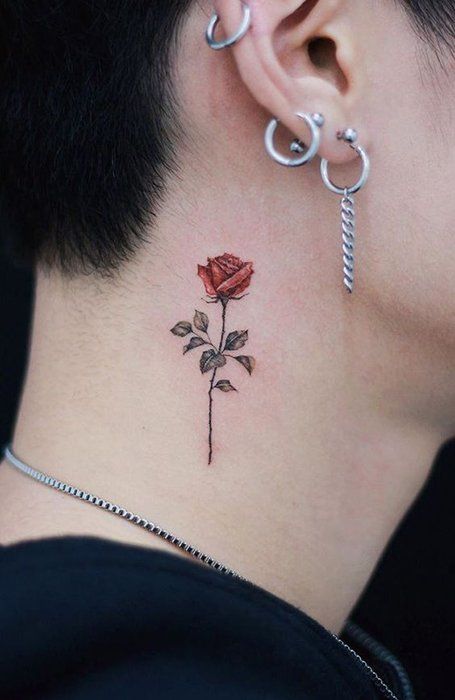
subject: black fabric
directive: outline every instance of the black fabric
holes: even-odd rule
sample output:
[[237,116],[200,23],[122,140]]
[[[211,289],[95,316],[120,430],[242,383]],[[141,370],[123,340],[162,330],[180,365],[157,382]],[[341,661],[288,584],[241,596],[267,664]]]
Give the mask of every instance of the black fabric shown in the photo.
[[157,700],[208,698],[216,700],[363,700],[382,697],[361,665],[316,622],[292,606],[249,583],[237,580],[175,555],[91,537],[61,537],[0,547],[0,698],[33,698],[66,699],[143,698]]

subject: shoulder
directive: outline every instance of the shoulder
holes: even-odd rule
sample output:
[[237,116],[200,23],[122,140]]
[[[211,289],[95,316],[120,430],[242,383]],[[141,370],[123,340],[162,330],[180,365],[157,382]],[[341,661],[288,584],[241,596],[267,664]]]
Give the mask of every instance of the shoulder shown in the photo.
[[376,694],[370,681],[356,662],[326,630],[302,612],[255,586],[170,554],[95,538],[67,537],[21,543],[0,549],[0,623],[5,633],[0,644],[0,672],[12,694],[24,696],[32,690],[47,688],[64,681],[81,689],[72,698],[105,697],[113,687],[120,698],[154,692],[153,698],[241,698],[247,700],[313,698],[320,700],[375,698]]

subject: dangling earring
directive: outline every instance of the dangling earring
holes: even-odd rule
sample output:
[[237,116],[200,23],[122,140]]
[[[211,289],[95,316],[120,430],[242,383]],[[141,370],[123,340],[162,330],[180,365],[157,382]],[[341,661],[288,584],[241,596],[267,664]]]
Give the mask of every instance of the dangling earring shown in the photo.
[[332,182],[328,174],[328,160],[324,159],[321,160],[321,173],[322,179],[325,185],[329,190],[342,197],[341,203],[342,241],[344,285],[349,293],[353,293],[354,283],[354,256],[355,234],[355,203],[353,195],[362,189],[368,179],[370,171],[370,160],[365,150],[360,145],[354,145],[358,137],[356,130],[349,128],[337,134],[337,138],[346,142],[358,155],[362,161],[362,172],[358,181],[352,187],[339,187]]
[[232,46],[241,40],[247,33],[251,25],[251,10],[247,3],[242,1],[243,17],[239,29],[232,36],[220,41],[216,41],[214,38],[216,28],[219,22],[219,16],[215,13],[213,14],[206,30],[206,40],[209,46],[214,50],[220,50]]
[[274,140],[274,135],[279,124],[279,120],[274,118],[269,123],[266,129],[264,139],[266,151],[271,158],[279,164],[288,167],[299,167],[311,161],[317,153],[320,145],[320,130],[324,123],[324,119],[323,115],[316,113],[311,114],[305,113],[297,113],[296,116],[305,121],[311,132],[311,142],[308,148],[305,150],[301,142],[295,138],[290,147],[290,151],[303,154],[299,157],[293,158],[283,155],[275,149]]

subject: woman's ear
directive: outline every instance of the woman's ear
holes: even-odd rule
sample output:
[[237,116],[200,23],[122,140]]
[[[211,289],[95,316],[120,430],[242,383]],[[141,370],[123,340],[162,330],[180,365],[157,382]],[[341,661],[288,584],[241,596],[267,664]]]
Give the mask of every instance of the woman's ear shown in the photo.
[[[336,163],[348,162],[356,157],[356,153],[337,138],[337,133],[348,127],[356,128],[362,145],[368,146],[368,138],[360,105],[364,80],[360,42],[361,30],[358,3],[345,0],[248,0],[252,15],[251,26],[247,34],[231,48],[241,79],[255,100],[274,117],[280,120],[294,136],[305,142],[308,138],[308,132],[302,120],[295,116],[297,112],[320,113],[326,118],[321,134],[320,156]],[[242,21],[242,3],[238,0],[216,0],[214,5],[225,35],[234,34]]]

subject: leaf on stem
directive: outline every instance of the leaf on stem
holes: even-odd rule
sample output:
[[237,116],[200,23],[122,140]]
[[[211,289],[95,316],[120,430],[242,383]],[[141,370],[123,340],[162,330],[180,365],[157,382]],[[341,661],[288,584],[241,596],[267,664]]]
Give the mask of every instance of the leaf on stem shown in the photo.
[[201,311],[195,310],[195,313],[193,321],[195,327],[199,330],[205,332],[207,331],[209,324],[209,319],[207,315]]
[[219,380],[215,386],[214,388],[217,388],[226,393],[229,392],[233,391],[237,391],[230,382],[229,380]]
[[225,345],[224,350],[229,350],[229,351],[241,349],[244,346],[248,339],[248,330],[237,330],[228,334]]
[[188,344],[184,346],[183,350],[183,354],[185,354],[189,351],[193,349],[206,344],[206,342],[202,338],[198,336],[193,336]]
[[200,369],[203,374],[213,369],[221,367],[226,364],[226,359],[223,355],[212,349],[203,352],[200,361]]
[[186,321],[180,321],[171,329],[171,333],[172,333],[177,336],[182,337],[183,337],[192,332],[192,324]]
[[234,359],[244,366],[243,367],[248,371],[248,373],[251,375],[255,367],[255,360],[253,357],[249,356],[230,356]]

